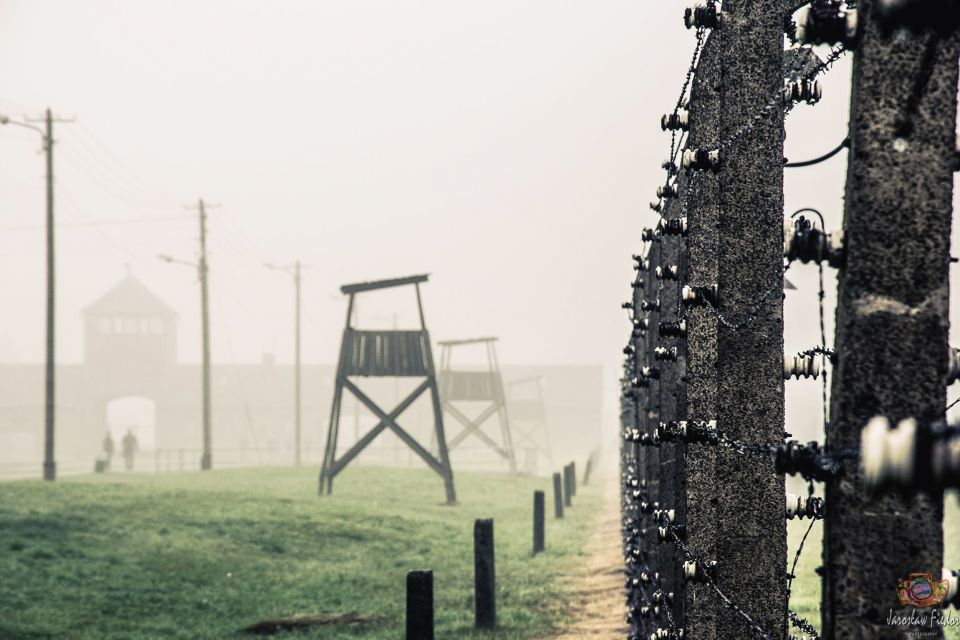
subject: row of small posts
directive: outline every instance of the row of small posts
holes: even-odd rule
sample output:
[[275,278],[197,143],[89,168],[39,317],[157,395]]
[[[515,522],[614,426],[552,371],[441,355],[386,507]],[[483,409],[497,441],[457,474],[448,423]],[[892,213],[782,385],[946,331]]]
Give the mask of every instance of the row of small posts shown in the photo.
[[[494,519],[477,519],[474,524],[475,614],[475,628],[492,629],[496,626]],[[409,571],[406,581],[406,640],[434,640],[434,616],[433,571]],[[555,519],[563,518],[564,507],[572,507],[572,498],[576,493],[576,464],[572,462],[563,467],[563,473],[553,473]],[[534,491],[533,528],[533,556],[545,550],[545,491]],[[592,461],[588,461],[583,483],[587,482]]]

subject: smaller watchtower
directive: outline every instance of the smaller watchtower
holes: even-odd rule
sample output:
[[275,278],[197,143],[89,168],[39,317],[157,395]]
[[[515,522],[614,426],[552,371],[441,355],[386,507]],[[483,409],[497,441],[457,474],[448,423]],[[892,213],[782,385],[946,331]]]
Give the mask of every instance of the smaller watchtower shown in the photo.
[[[427,274],[341,286],[342,293],[349,296],[346,322],[338,364],[327,440],[319,480],[319,493],[332,493],[333,479],[387,427],[416,453],[443,478],[448,503],[453,504],[456,498],[444,430],[443,418],[429,334],[426,329],[419,284],[428,280]],[[415,288],[420,324],[420,330],[359,330],[351,326],[355,295],[362,293],[410,285]],[[349,391],[379,418],[379,422],[338,459],[336,455],[343,390]],[[352,381],[350,377],[424,377],[423,381],[390,412],[384,411]],[[438,444],[438,457],[435,457],[398,424],[397,419],[422,394],[428,390],[431,396],[434,418],[433,436]]]
[[[516,462],[509,422],[503,383],[495,348],[496,336],[469,339],[441,341],[440,389],[443,409],[464,426],[463,430],[449,442],[451,451],[472,433],[506,461],[511,473],[516,473]],[[480,344],[485,348],[487,365],[485,370],[456,370],[451,367],[452,352],[454,348]],[[499,444],[480,427],[495,414],[498,418],[501,442]],[[463,403],[479,403],[487,404],[475,417],[470,418],[461,407]]]
[[[518,435],[516,448],[545,455],[552,468],[553,463],[543,391],[544,380],[540,375],[509,381],[508,386],[508,401],[514,420],[514,427]],[[535,461],[528,456],[525,471],[535,473]]]

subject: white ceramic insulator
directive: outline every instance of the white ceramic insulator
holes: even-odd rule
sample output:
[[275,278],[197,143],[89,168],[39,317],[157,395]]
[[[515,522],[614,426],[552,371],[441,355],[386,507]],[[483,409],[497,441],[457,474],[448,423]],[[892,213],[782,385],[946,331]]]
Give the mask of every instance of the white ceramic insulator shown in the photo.
[[960,379],[960,349],[951,347],[948,351],[948,365],[947,384],[949,385]]
[[856,38],[858,23],[858,11],[855,9],[847,9],[845,16],[846,37],[848,41],[852,41]]
[[905,487],[911,486],[914,475],[914,463],[916,444],[917,422],[913,419],[907,419],[900,422],[896,429],[892,429],[886,417],[878,416],[871,419],[861,433],[861,456],[860,467],[862,476],[868,489],[876,490],[886,485]]
[[826,236],[826,243],[828,262],[835,265],[837,261],[842,255],[844,247],[844,233],[843,229],[836,229]]
[[807,43],[807,26],[809,18],[810,8],[809,6],[805,6],[796,13],[795,24],[796,22],[796,31],[795,36],[798,43]]
[[909,4],[911,0],[878,0],[877,4],[880,12],[886,15],[889,15],[901,10]]
[[786,495],[786,508],[785,513],[786,519],[795,519],[799,513],[801,513],[805,505],[803,498],[794,494],[788,493]]
[[795,222],[790,218],[783,218],[783,257],[789,257],[790,245],[791,245],[795,227]]
[[783,379],[788,380],[794,377],[798,379],[811,377],[815,379],[819,376],[820,370],[820,363],[818,359],[815,355],[802,356],[792,356],[784,355],[783,368]]

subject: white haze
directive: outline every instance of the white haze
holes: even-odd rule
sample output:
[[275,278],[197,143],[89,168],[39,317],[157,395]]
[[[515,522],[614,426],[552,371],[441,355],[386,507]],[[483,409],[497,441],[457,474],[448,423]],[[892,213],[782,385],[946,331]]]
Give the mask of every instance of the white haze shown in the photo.
[[[222,205],[209,213],[214,361],[257,361],[267,351],[283,362],[292,361],[292,295],[290,279],[261,265],[302,259],[305,270],[305,362],[330,363],[336,357],[345,306],[337,288],[343,283],[424,272],[433,274],[423,293],[428,325],[435,339],[498,334],[502,362],[530,364],[603,364],[611,429],[621,355],[628,328],[620,303],[629,296],[631,253],[640,251],[639,231],[655,220],[648,208],[669,142],[657,124],[676,99],[694,40],[681,23],[685,2],[611,1],[606,2],[398,0],[335,2],[7,0],[0,9],[0,114],[37,116],[48,106],[78,122],[57,127],[58,331],[60,360],[74,363],[82,358],[80,310],[121,278],[126,266],[180,312],[180,359],[199,360],[199,295],[193,271],[157,261],[158,252],[195,260],[197,224],[182,207],[201,196]],[[35,133],[0,126],[0,284],[5,302],[0,320],[0,362],[40,362],[44,352],[43,163]],[[850,61],[843,61],[825,78],[822,104],[797,108],[787,121],[787,155],[794,160],[812,157],[834,147],[846,134]],[[819,207],[832,227],[840,224],[845,154],[824,164],[786,173],[786,208]],[[801,267],[788,276],[800,289],[788,293],[786,349],[792,352],[818,344],[815,267]],[[819,420],[819,384],[809,381],[788,384],[789,429],[813,436]],[[388,327],[395,309],[370,299],[361,307],[361,319]],[[832,290],[828,300],[828,342],[832,342]],[[401,325],[415,321],[407,306],[398,319]]]

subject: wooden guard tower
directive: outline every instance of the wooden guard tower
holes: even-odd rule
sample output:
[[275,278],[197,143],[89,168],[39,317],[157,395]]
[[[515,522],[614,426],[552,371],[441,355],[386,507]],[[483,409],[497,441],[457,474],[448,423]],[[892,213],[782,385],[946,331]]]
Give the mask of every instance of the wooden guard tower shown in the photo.
[[[441,351],[440,384],[443,409],[464,426],[463,430],[449,442],[449,449],[453,450],[471,434],[475,435],[498,454],[506,460],[511,473],[516,473],[516,462],[507,410],[506,398],[495,347],[497,337],[484,337],[464,340],[440,341]],[[478,371],[454,370],[451,366],[452,349],[467,345],[484,345],[487,357],[487,369]],[[498,418],[501,434],[500,445],[480,427],[495,414]],[[487,402],[487,406],[474,418],[468,417],[457,405],[464,402]]]
[[[542,387],[543,381],[541,375],[510,381],[508,385],[509,404],[514,420],[513,427],[518,436],[516,443],[517,450],[522,448],[544,454],[549,464],[553,465],[552,453],[549,438],[549,433]],[[533,473],[535,464],[528,459],[525,471]],[[520,389],[526,390],[532,386],[534,393],[525,392],[521,397]]]
[[[430,340],[425,324],[419,286],[429,278],[426,274],[401,278],[341,286],[341,291],[349,297],[347,316],[335,381],[335,388],[325,452],[319,480],[319,493],[332,493],[333,479],[365,448],[383,431],[389,428],[443,478],[448,503],[453,504],[456,500],[451,467],[444,432],[442,413]],[[420,323],[420,330],[385,330],[363,331],[355,329],[351,324],[355,294],[408,285],[415,287]],[[364,405],[378,417],[379,421],[373,429],[361,438],[338,460],[336,456],[342,398],[345,389],[349,391]],[[423,381],[390,412],[385,412],[351,380],[351,376],[368,377],[424,377]],[[397,419],[422,393],[430,392],[434,416],[434,430],[433,435],[438,445],[438,458],[434,456],[397,423]]]

